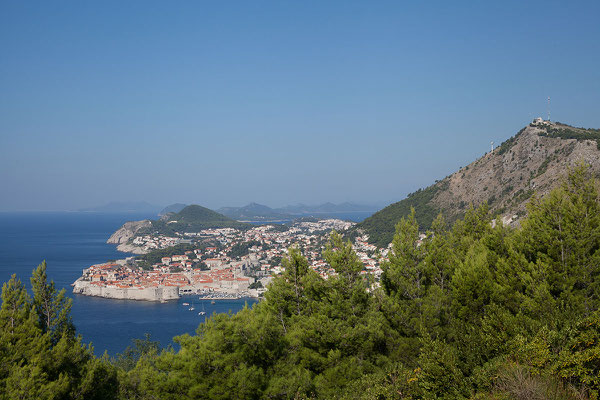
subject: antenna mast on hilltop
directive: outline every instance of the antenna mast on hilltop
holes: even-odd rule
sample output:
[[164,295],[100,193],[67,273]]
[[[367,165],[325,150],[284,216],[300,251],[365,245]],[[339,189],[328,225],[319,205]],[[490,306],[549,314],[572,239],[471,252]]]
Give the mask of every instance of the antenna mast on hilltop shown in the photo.
[[492,154],[494,150],[494,143],[495,142],[491,141],[491,150]]
[[547,100],[547,109],[548,117],[548,121],[550,121],[550,97],[548,97]]

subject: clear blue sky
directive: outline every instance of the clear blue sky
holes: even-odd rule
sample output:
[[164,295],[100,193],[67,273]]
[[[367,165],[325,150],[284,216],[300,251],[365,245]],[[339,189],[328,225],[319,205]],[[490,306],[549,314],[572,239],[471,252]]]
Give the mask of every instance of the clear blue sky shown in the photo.
[[552,96],[552,119],[584,127],[600,127],[600,1],[353,2],[295,1],[188,2],[116,1],[2,1],[0,9],[0,210],[62,210],[97,205],[112,201],[145,200],[161,206],[175,202],[196,203],[211,207],[239,205],[254,201],[273,206],[295,203],[343,202],[386,203],[396,201],[471,162],[488,150],[491,139],[498,143],[513,135],[534,117],[546,114],[546,96]]

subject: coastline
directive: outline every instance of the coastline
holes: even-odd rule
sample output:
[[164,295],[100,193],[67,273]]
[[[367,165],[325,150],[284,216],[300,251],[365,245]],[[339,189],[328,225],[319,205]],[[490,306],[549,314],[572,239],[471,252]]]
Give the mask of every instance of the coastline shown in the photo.
[[142,248],[133,244],[121,243],[122,244],[118,244],[116,248],[120,251],[124,253],[129,253],[139,255],[147,254],[149,252]]
[[[235,300],[245,298],[259,299],[264,290],[247,288],[247,279],[242,279],[246,284],[240,286],[241,281],[234,285],[227,281],[215,288],[207,289],[200,285],[195,285],[191,283],[193,276],[186,272],[179,274],[165,274],[164,284],[153,281],[144,284],[144,272],[131,268],[129,263],[133,257],[120,259],[110,263],[96,264],[82,271],[82,276],[72,283],[72,293],[80,295],[112,299],[158,302],[165,302],[178,299],[184,296],[197,296],[201,299],[212,300]],[[127,279],[130,275],[134,279]]]

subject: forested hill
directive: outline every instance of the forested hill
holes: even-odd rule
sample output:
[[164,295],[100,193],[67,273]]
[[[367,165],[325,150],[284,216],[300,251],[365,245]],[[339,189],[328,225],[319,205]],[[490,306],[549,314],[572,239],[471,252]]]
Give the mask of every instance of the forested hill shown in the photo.
[[72,300],[47,279],[45,262],[35,269],[31,278],[31,295],[15,274],[2,288],[0,311],[0,399],[170,400],[227,399],[427,400],[431,399],[484,400],[598,400],[600,396],[600,183],[589,176],[589,169],[577,166],[546,198],[531,202],[529,213],[515,229],[493,222],[487,208],[470,209],[449,228],[435,221],[430,236],[419,236],[419,222],[412,214],[401,222],[377,285],[350,243],[333,231],[321,255],[335,272],[326,279],[312,269],[298,247],[291,247],[282,262],[283,274],[274,277],[261,301],[234,314],[214,314],[198,327],[196,334],[174,337],[177,347],[163,350],[148,338],[134,340],[133,345],[115,358],[94,356],[93,348],[82,344],[70,317]]
[[243,228],[249,225],[234,220],[221,214],[204,207],[197,205],[189,205],[177,213],[169,213],[164,216],[158,221],[152,221],[152,227],[156,230],[166,230],[178,232],[194,232],[202,229],[231,227],[232,228]]
[[525,214],[527,202],[535,192],[542,197],[551,191],[565,174],[568,166],[572,166],[581,160],[590,165],[592,171],[596,176],[600,171],[600,130],[577,128],[559,123],[538,120],[528,125],[493,151],[486,154],[472,163],[428,187],[414,192],[402,200],[386,207],[358,225],[356,229],[368,234],[370,242],[382,247],[390,243],[398,221],[409,214],[412,206],[422,229],[427,229],[438,214],[442,213],[447,221],[451,222],[462,216],[471,204],[475,206],[487,202],[492,212],[501,215],[506,223],[516,223]]
[[[218,228],[238,228],[243,229],[251,226],[251,225],[239,222],[225,216],[209,209],[198,205],[190,205],[185,207],[176,213],[171,212],[164,215],[158,220],[149,220],[128,222],[111,235],[107,242],[122,245],[126,245],[132,241],[135,237],[150,233],[172,234],[176,232],[196,232],[203,229]],[[122,247],[121,251],[134,251],[134,248],[128,248]]]

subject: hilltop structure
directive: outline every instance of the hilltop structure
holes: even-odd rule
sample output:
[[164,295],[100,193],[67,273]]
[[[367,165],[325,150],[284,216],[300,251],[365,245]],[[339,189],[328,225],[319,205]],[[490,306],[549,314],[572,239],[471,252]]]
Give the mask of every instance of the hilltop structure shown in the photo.
[[579,128],[545,120],[540,117],[489,153],[463,168],[428,187],[412,193],[405,199],[387,207],[357,225],[357,231],[369,235],[369,241],[383,248],[390,243],[397,223],[401,218],[409,214],[411,207],[415,208],[417,219],[422,229],[428,229],[434,218],[441,212],[449,223],[462,216],[470,205],[478,206],[486,201],[491,211],[499,214],[505,223],[516,224],[526,214],[526,204],[534,193],[542,197],[556,186],[568,168],[582,161],[589,165],[592,173],[600,174],[600,130]]

